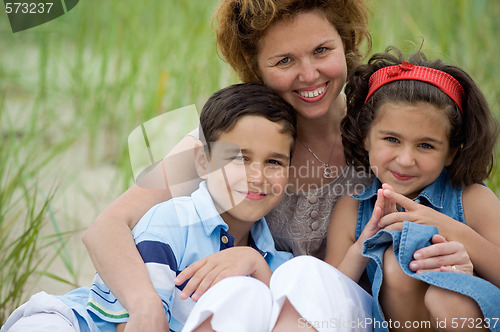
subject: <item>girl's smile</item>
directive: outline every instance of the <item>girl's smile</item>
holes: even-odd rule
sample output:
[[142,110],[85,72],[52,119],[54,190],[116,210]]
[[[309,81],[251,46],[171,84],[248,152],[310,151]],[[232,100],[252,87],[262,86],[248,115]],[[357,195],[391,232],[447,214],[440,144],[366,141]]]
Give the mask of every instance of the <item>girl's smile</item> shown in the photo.
[[373,171],[380,181],[392,185],[395,191],[411,198],[416,197],[422,189],[437,179],[444,167],[450,165],[456,153],[449,148],[449,137],[450,123],[444,111],[428,103],[421,102],[416,104],[398,103],[384,103],[377,109],[375,118],[365,141],[365,148],[369,154],[370,165]]

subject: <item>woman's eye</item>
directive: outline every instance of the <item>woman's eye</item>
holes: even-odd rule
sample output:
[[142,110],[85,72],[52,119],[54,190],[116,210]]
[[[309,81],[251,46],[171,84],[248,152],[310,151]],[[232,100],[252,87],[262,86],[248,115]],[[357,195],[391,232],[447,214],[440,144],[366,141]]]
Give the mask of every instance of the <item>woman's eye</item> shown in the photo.
[[321,54],[325,52],[326,52],[327,48],[325,47],[318,47],[315,51],[316,54]]
[[284,65],[288,64],[291,60],[289,57],[285,57],[278,62],[277,63],[276,65]]

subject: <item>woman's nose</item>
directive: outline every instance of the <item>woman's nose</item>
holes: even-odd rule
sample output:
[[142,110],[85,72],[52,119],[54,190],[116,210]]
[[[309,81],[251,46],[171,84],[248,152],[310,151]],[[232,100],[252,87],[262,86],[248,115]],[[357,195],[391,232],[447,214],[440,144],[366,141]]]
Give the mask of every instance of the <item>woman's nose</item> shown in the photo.
[[314,63],[309,60],[303,60],[301,63],[299,76],[299,80],[303,82],[314,82],[318,79],[319,75],[319,73]]

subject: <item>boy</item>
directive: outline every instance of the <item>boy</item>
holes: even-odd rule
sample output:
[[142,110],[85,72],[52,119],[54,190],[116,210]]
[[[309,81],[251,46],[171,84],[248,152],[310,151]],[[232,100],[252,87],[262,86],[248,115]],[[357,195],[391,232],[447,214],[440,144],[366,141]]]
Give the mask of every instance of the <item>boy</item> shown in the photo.
[[[151,278],[162,300],[171,330],[180,331],[195,302],[181,295],[182,286],[175,286],[174,279],[178,273],[191,264],[209,255],[234,246],[250,246],[263,255],[266,264],[255,277],[267,282],[275,268],[293,256],[289,253],[276,251],[264,217],[282,199],[287,181],[287,173],[296,134],[296,118],[294,109],[273,92],[260,83],[248,83],[227,87],[213,94],[206,103],[200,116],[201,129],[205,142],[198,141],[194,149],[196,169],[203,180],[198,189],[189,197],[176,198],[159,204],[146,213],[133,230],[134,240],[147,266]],[[118,324],[128,321],[128,313],[115,298],[97,274],[92,286],[80,288],[60,297],[39,293],[12,314],[1,331],[114,331]],[[123,329],[124,325],[120,324],[117,329]]]

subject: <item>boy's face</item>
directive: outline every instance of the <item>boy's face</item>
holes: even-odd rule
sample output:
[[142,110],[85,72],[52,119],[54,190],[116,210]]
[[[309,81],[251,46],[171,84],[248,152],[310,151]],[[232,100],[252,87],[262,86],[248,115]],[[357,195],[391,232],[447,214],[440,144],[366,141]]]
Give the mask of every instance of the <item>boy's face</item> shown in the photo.
[[456,150],[451,150],[449,139],[450,124],[444,110],[438,108],[431,104],[422,102],[413,105],[402,103],[383,103],[377,111],[376,116],[365,140],[365,148],[368,152],[370,165],[373,171],[382,183],[389,183],[395,191],[410,198],[416,197],[420,191],[437,179],[444,167],[449,165],[454,158]]
[[229,131],[221,134],[218,140],[211,144],[211,153],[208,162],[208,174],[204,177],[207,181],[207,186],[218,211],[226,223],[231,227],[243,222],[254,222],[260,219],[276,206],[282,197],[287,183],[290,154],[293,139],[289,133],[281,133],[282,124],[272,122],[261,116],[248,115],[239,119],[234,127]]

